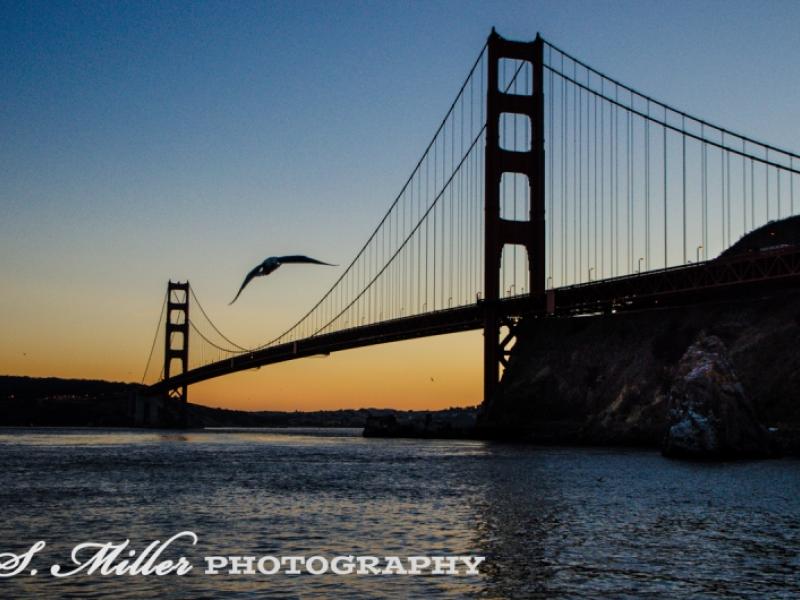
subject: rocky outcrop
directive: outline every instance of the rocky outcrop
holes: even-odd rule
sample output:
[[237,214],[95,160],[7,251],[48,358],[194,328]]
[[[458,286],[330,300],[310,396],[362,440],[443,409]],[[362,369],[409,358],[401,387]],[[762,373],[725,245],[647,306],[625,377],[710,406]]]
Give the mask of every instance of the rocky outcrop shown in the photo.
[[591,437],[593,443],[612,444],[623,443],[627,444],[646,445],[654,439],[663,429],[667,398],[660,386],[654,385],[644,386],[649,391],[643,395],[640,385],[626,382],[613,402],[591,419],[584,431],[586,437]]
[[565,319],[532,319],[522,323],[503,378],[501,395],[486,409],[480,423],[483,436],[506,439],[519,438],[536,443],[660,446],[670,423],[669,403],[672,392],[685,368],[683,358],[702,333],[717,338],[726,348],[725,360],[748,397],[749,403],[733,402],[739,408],[723,427],[729,439],[745,435],[748,427],[738,434],[732,429],[734,420],[752,411],[753,420],[763,423],[784,452],[800,453],[800,353],[796,350],[800,332],[800,292],[787,290],[768,296],[737,297],[725,302]]
[[665,456],[698,459],[721,458],[760,457],[769,456],[769,441],[767,431],[761,423],[735,372],[725,345],[719,337],[701,332],[697,339],[687,350],[678,365],[669,394],[668,422],[662,444],[662,451]]

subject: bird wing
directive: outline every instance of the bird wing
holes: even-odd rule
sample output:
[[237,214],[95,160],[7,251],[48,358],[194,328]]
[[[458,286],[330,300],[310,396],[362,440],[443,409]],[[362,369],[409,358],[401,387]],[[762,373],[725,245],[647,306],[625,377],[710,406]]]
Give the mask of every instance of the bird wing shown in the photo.
[[326,262],[320,261],[316,259],[301,255],[291,255],[285,256],[277,257],[280,263],[305,263],[318,264],[330,266],[338,266]]
[[245,278],[241,286],[233,300],[228,305],[232,305],[252,279],[257,276],[260,269],[262,265],[258,265],[249,272]]

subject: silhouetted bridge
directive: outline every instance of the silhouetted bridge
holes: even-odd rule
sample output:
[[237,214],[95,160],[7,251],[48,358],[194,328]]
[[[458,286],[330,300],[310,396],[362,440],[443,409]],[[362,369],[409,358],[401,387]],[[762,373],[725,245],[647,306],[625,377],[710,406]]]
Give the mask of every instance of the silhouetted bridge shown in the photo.
[[186,386],[226,374],[290,360],[377,344],[476,329],[484,329],[484,401],[494,396],[521,317],[565,317],[695,302],[800,282],[800,245],[768,244],[712,259],[745,234],[766,226],[767,240],[772,221],[795,215],[796,154],[765,144],[687,114],[610,78],[538,37],[530,43],[507,41],[493,31],[415,168],[360,251],[326,294],[284,334],[255,349],[236,344],[217,328],[186,283],[170,282],[143,380],[147,378],[162,327],[164,343],[163,370],[150,391],[186,400]]

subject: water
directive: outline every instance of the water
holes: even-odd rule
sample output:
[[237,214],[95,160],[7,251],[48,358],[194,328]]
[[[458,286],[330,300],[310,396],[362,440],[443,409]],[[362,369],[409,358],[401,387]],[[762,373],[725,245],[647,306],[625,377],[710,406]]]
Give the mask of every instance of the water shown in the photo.
[[[288,430],[204,431],[189,433],[57,430],[0,430],[0,552],[21,552],[41,538],[49,544],[34,561],[40,573],[0,580],[0,598],[96,598],[344,597],[629,598],[786,598],[800,595],[800,461],[793,459],[715,464],[693,464],[666,460],[653,451],[523,447],[465,441],[368,440],[356,430]],[[479,576],[205,575],[204,555],[389,555],[474,554],[487,556]],[[187,576],[79,576],[60,580],[48,575],[51,563],[69,564],[69,550],[79,542],[131,540],[136,549],[184,530],[193,530],[201,539],[196,547],[180,547],[196,568]]]

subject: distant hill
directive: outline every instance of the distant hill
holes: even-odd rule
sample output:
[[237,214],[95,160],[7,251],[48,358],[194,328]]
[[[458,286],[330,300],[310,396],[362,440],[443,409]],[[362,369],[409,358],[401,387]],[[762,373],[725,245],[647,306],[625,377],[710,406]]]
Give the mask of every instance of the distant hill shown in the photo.
[[143,385],[132,383],[111,382],[102,380],[47,378],[39,378],[20,376],[0,376],[0,400],[27,399],[39,399],[59,397],[85,398],[90,397],[102,397],[129,392],[134,392],[144,389]]
[[[144,391],[145,387],[139,384],[94,380],[0,376],[0,426],[22,426],[133,427],[132,398],[138,392]],[[398,411],[390,409],[349,409],[326,411],[292,412],[270,411],[241,411],[188,404],[188,422],[191,427],[342,427],[363,428],[369,416],[395,415],[399,417],[430,414],[444,416],[469,412],[476,409],[451,409],[443,411]]]
[[728,258],[755,252],[762,252],[784,248],[800,246],[800,216],[794,216],[776,221],[771,221],[745,235],[720,254],[719,258]]
[[0,426],[130,426],[129,398],[144,387],[137,384],[92,380],[24,377],[18,376],[0,376]]

